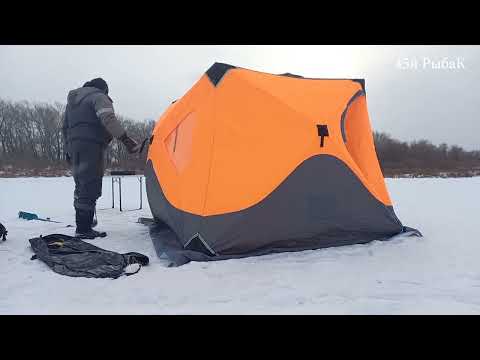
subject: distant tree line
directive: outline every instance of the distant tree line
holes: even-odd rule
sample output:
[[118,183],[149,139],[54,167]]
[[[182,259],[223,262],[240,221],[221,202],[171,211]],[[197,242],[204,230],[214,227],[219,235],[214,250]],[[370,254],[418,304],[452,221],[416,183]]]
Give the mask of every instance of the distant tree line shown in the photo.
[[[65,152],[63,147],[62,126],[65,109],[65,104],[31,103],[26,101],[16,102],[5,101],[0,99],[0,169],[9,168],[14,168],[18,170],[29,170],[28,174],[47,168],[60,170],[68,168],[65,158]],[[149,144],[147,142],[146,147],[141,156],[128,154],[124,146],[116,140],[113,140],[106,153],[106,162],[107,168],[126,168],[143,169]],[[130,136],[140,142],[150,136],[155,124],[154,120],[137,121],[118,115],[118,117]]]
[[[60,103],[50,104],[46,103],[12,102],[0,99],[0,175],[56,175],[63,174],[69,169],[64,159],[63,139],[61,131],[65,105]],[[407,173],[433,175],[443,172],[464,172],[473,169],[480,169],[480,151],[467,151],[456,145],[450,146],[446,144],[435,145],[426,140],[403,142],[392,138],[389,134],[373,132],[377,154],[385,176],[393,176]],[[106,156],[107,169],[116,169],[123,168],[143,170],[146,160],[146,155],[148,148],[148,142],[142,155],[129,155],[123,145],[114,139],[107,151]],[[118,115],[119,120],[123,123],[128,133],[139,142],[150,136],[155,124],[154,120],[137,121]]]
[[389,176],[405,173],[429,175],[434,175],[442,172],[447,173],[452,173],[456,172],[459,175],[468,175],[473,171],[477,173],[480,168],[480,151],[466,151],[461,147],[456,145],[450,146],[444,143],[436,146],[427,140],[422,140],[407,142],[403,142],[393,138],[389,134],[378,132],[374,132],[374,139],[376,150],[384,175]]

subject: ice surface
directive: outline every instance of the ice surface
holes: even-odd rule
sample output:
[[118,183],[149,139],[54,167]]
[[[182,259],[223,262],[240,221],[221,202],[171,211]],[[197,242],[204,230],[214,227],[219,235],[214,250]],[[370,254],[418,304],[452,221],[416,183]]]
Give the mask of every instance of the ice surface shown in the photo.
[[[70,278],[55,273],[39,260],[32,261],[28,239],[42,234],[61,233],[72,235],[75,228],[65,228],[74,221],[73,196],[73,178],[32,178],[0,179],[0,221],[9,229],[8,240],[0,245],[0,314],[251,314],[480,314],[480,232],[478,224],[480,178],[448,179],[388,179],[387,184],[398,216],[405,225],[418,228],[425,236],[335,248],[204,263],[193,262],[177,268],[167,268],[168,261],[157,257],[146,226],[135,223],[139,216],[151,217],[145,193],[143,210],[121,212],[111,208],[111,178],[105,177],[103,195],[98,204],[99,229],[107,231],[109,237],[93,241],[100,247],[121,252],[137,251],[150,257],[150,264],[135,275],[114,280],[104,279]],[[134,210],[139,205],[138,180],[131,178],[123,182],[123,207]],[[21,220],[17,215],[20,209],[66,223],[60,224]]]

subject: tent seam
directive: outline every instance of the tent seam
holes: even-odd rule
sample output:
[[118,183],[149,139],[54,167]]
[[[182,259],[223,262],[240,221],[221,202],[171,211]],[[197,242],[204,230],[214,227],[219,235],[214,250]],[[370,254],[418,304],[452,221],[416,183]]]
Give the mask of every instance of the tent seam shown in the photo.
[[[214,91],[212,98],[213,97],[212,101],[213,103],[213,131],[211,149],[211,154],[210,159],[209,170],[207,179],[207,183],[205,189],[205,194],[204,201],[202,209],[202,213],[201,216],[204,217],[206,206],[210,184],[211,174],[212,173],[213,161],[215,146],[215,138],[217,129],[216,106],[216,95]],[[202,227],[203,225],[203,220],[202,222]]]
[[247,79],[242,76],[240,76],[240,78],[254,88],[274,99],[278,102],[284,105],[289,108],[289,109],[295,113],[300,115],[304,121],[308,121],[309,116],[292,107],[292,106],[283,101],[278,97],[272,94],[266,90],[259,87]]

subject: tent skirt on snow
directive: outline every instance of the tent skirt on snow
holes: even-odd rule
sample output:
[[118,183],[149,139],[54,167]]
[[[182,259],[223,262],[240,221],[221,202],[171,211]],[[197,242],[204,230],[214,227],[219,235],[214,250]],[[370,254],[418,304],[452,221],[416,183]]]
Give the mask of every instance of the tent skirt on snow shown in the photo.
[[[309,250],[337,246],[366,243],[375,240],[387,240],[399,234],[410,235],[421,235],[418,231],[403,226],[396,216],[392,207],[387,207],[374,198],[350,170],[334,157],[326,156],[316,156],[306,161],[293,172],[280,186],[258,205],[236,213],[206,217],[201,217],[178,210],[170,204],[163,193],[150,161],[146,168],[147,186],[151,211],[157,221],[149,229],[157,254],[166,254],[175,266],[192,261],[209,261],[260,255],[279,252]],[[310,173],[317,173],[320,168],[326,175],[316,181],[309,180]]]

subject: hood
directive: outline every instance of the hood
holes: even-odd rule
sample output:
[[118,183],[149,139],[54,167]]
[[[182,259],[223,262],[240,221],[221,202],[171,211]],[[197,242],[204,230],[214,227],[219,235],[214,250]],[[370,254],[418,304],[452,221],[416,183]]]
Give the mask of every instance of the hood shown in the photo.
[[67,98],[67,102],[72,106],[78,105],[85,97],[91,94],[99,92],[99,93],[103,93],[102,91],[96,88],[92,87],[80,87],[82,88],[75,89],[70,91]]

